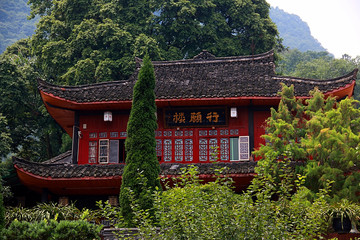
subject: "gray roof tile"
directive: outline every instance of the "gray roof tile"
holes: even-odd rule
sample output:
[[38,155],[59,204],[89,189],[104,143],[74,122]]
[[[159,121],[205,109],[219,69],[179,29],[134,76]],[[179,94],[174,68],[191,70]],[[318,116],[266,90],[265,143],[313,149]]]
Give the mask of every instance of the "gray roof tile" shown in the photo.
[[[280,87],[281,81],[287,85],[294,84],[295,92],[296,96],[308,96],[310,90],[317,86],[324,93],[337,89],[351,83],[356,79],[357,69],[345,76],[334,79],[326,80],[303,79],[301,78],[278,76],[275,73],[274,55],[272,51],[262,54],[251,56],[227,57],[216,58],[207,51],[203,51],[192,59],[175,61],[153,61],[156,78],[156,83],[155,92],[157,99],[201,98],[228,97],[276,97]],[[39,80],[39,89],[43,91],[68,100],[80,103],[91,102],[122,101],[130,101],[132,98],[132,91],[138,74],[139,66],[128,80],[97,83],[96,84],[76,86],[59,86],[50,84],[43,81]]]

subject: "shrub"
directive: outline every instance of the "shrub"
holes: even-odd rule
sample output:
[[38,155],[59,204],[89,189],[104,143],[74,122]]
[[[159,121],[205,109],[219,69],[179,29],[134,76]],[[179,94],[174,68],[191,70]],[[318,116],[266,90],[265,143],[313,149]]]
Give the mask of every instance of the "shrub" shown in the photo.
[[63,220],[77,220],[81,218],[82,212],[72,204],[65,206],[61,206],[55,203],[42,203],[30,209],[29,208],[17,207],[8,207],[6,210],[6,226],[10,225],[15,219],[19,221],[36,222],[43,220],[57,219],[58,221]]
[[87,221],[80,220],[78,221],[60,221],[57,225],[52,235],[52,239],[60,240],[77,239],[81,240],[84,239],[100,239],[100,238],[99,234],[102,227],[103,226],[96,226],[87,222]]
[[[255,196],[249,192],[239,195],[234,193],[229,187],[228,181],[219,180],[202,185],[194,174],[194,167],[188,170],[184,169],[180,185],[161,193],[155,193],[155,200],[154,205],[158,226],[147,220],[151,216],[143,211],[136,212],[140,230],[140,238],[146,239],[245,239],[311,239],[324,233],[327,226],[327,220],[324,214],[328,210],[328,205],[324,199],[327,194],[326,190],[320,193],[316,201],[312,203],[304,197],[310,191],[303,187],[299,187],[299,191],[292,196],[287,195],[280,201],[271,201],[271,191],[259,191]],[[300,180],[299,185],[304,181]]]
[[20,240],[65,240],[72,239],[76,240],[91,239],[100,239],[99,234],[102,226],[96,226],[91,224],[86,221],[81,220],[77,221],[62,221],[58,222],[54,220],[46,221],[48,220],[43,220],[39,222],[34,222],[32,223],[24,221],[19,221],[15,220],[10,224],[9,228],[4,230],[3,235],[4,240],[11,240],[15,239]]

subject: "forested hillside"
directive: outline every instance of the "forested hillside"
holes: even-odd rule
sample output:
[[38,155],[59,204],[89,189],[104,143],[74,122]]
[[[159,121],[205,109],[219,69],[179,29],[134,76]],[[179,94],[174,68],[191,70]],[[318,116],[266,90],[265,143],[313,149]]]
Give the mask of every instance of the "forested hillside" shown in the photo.
[[326,51],[326,49],[322,46],[320,42],[315,39],[312,35],[309,27],[306,22],[302,21],[300,17],[296,15],[287,13],[281,9],[272,7],[270,10],[270,16],[272,20],[277,26],[280,36],[283,40],[283,45],[292,49],[297,49],[302,52],[309,51]]
[[28,16],[30,12],[30,8],[27,4],[27,0],[0,0],[0,53],[2,53],[6,48],[8,46],[20,39],[30,36],[34,33],[36,27],[35,24],[37,22],[38,18],[30,20],[27,20],[27,16]]
[[[0,53],[2,53],[6,48],[8,46],[20,39],[30,36],[35,32],[35,24],[38,20],[38,18],[30,20],[26,19],[30,12],[30,8],[27,4],[27,0],[0,0]],[[326,51],[318,41],[312,36],[309,28],[306,22],[303,22],[299,16],[287,13],[279,8],[270,8],[270,16],[272,20],[277,26],[281,38],[283,38],[283,45],[292,49],[298,49],[302,52],[310,50],[311,51]]]

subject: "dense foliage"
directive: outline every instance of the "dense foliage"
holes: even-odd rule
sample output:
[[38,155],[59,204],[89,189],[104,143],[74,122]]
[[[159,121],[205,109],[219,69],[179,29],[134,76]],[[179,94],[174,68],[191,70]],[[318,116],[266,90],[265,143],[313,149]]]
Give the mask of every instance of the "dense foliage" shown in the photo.
[[338,201],[343,198],[356,202],[358,202],[360,198],[358,194],[360,191],[360,174],[357,167],[360,163],[360,156],[359,152],[360,146],[360,110],[358,107],[358,101],[348,98],[335,103],[334,109],[330,107],[328,98],[325,101],[323,95],[319,92],[313,92],[313,98],[307,102],[308,106],[307,115],[310,117],[306,126],[307,134],[306,138],[302,139],[302,145],[312,159],[307,164],[305,172],[306,176],[306,186],[314,192],[318,192],[319,189],[324,188],[326,181],[333,181],[331,191],[334,201]]
[[326,192],[321,193],[316,201],[312,203],[303,197],[304,193],[302,189],[294,196],[285,198],[281,201],[272,201],[269,191],[259,192],[254,195],[250,193],[239,195],[234,193],[230,187],[232,182],[219,177],[213,182],[201,185],[197,176],[197,169],[191,166],[187,169],[182,169],[183,174],[180,180],[181,184],[161,193],[156,193],[154,206],[159,228],[148,219],[149,215],[143,212],[136,213],[140,231],[140,238],[145,239],[253,239],[311,239],[323,233],[327,227],[327,217],[325,213],[329,207],[324,200]]
[[[296,49],[283,51],[280,57],[281,59],[278,64],[277,69],[278,74],[289,76],[299,77],[303,78],[320,79],[327,79],[336,78],[345,75],[349,73],[355,69],[360,69],[360,56],[355,57],[353,58],[345,53],[339,60],[334,58],[326,52],[316,52],[312,51],[302,52]],[[354,98],[360,100],[360,89],[359,84],[355,86]],[[360,76],[358,73],[357,82],[359,83]]]
[[143,57],[147,51],[153,60],[162,60],[189,58],[199,53],[202,49],[206,49],[218,56],[238,55],[264,52],[275,47],[277,43],[277,32],[276,27],[269,18],[269,6],[265,0],[252,1],[248,0],[240,1],[209,0],[193,1],[162,1],[156,0],[146,1],[142,0],[132,1],[102,0],[72,0],[50,1],[30,0],[32,15],[40,14],[41,16],[36,32],[32,39],[32,45],[35,52],[37,64],[41,67],[46,78],[53,79],[57,82],[71,85],[121,79],[125,79],[131,74],[134,67],[134,56]]
[[11,240],[15,239],[20,240],[65,240],[72,239],[76,240],[89,239],[101,239],[99,234],[102,227],[91,224],[89,222],[81,220],[75,221],[60,221],[60,222],[53,220],[43,220],[39,222],[28,222],[24,221],[22,222],[15,220],[10,225],[3,233],[3,238],[6,240]]
[[5,157],[10,152],[24,158],[36,161],[48,159],[59,154],[60,150],[68,150],[70,146],[66,140],[64,133],[49,115],[46,110],[39,96],[36,80],[40,75],[41,70],[36,67],[34,63],[34,57],[31,53],[29,44],[29,40],[21,40],[9,47],[0,57],[0,98],[1,102],[0,107],[0,130],[2,130],[1,137],[0,152],[0,157]]
[[288,167],[290,160],[301,161],[305,162],[301,172],[306,178],[305,185],[310,191],[312,198],[331,181],[330,195],[335,202],[343,198],[353,201],[359,201],[360,184],[357,167],[360,163],[359,153],[360,141],[360,123],[359,119],[360,111],[357,107],[358,101],[348,98],[338,102],[332,97],[325,98],[323,94],[316,89],[310,92],[312,98],[306,100],[306,104],[299,100],[297,101],[293,93],[293,87],[283,86],[279,108],[271,110],[271,116],[267,121],[267,134],[263,136],[268,142],[259,148],[255,153],[263,158],[259,161],[258,176],[266,180],[261,182],[272,186],[275,193],[291,185],[291,175],[294,175],[294,170]]
[[0,181],[0,234],[5,225],[5,212],[3,202],[2,184],[2,183]]
[[152,192],[161,189],[160,182],[158,178],[160,173],[160,166],[156,154],[155,147],[156,149],[155,132],[157,126],[155,96],[155,79],[154,70],[151,62],[149,56],[145,56],[143,64],[139,72],[138,79],[134,87],[133,93],[132,106],[127,128],[127,137],[125,141],[126,154],[126,164],[122,176],[122,181],[120,193],[120,204],[124,218],[131,224],[132,219],[132,215],[131,203],[134,199],[139,201],[142,210],[152,209],[153,203]]

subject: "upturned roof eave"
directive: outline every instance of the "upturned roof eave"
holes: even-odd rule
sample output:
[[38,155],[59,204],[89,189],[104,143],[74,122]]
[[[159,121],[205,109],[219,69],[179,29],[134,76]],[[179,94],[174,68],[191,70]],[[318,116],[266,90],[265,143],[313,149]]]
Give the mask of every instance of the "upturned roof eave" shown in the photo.
[[[77,111],[85,110],[94,110],[131,109],[132,100],[106,101],[82,102],[78,102],[62,98],[46,92],[40,90],[43,101],[49,106],[55,108]],[[281,97],[279,95],[271,96],[239,96],[217,97],[185,98],[187,97],[161,98],[157,98],[155,101],[158,106],[164,106],[169,104],[181,105],[186,102],[192,103],[197,103],[200,105],[221,105],[230,101],[230,102],[247,103],[251,100],[253,105],[258,101],[264,103],[267,101],[274,102],[274,100],[279,101]],[[355,79],[351,83],[344,86],[324,93],[325,96],[337,96],[340,98],[344,97],[344,90],[349,96],[353,96],[353,89],[355,85]],[[297,98],[302,99],[306,99],[310,98],[310,94],[305,96],[296,96]]]

